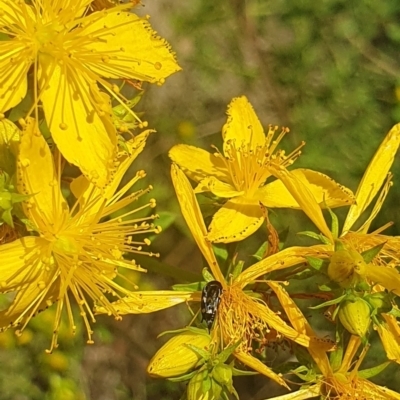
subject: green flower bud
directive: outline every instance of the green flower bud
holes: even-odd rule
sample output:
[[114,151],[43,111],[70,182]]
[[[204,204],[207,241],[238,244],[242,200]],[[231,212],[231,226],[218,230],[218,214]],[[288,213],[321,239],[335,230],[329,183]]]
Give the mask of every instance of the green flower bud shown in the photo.
[[328,275],[331,280],[339,284],[341,287],[346,288],[354,287],[355,285],[363,280],[366,272],[366,264],[362,256],[357,251],[351,250],[338,250],[331,255],[330,263],[327,270]]
[[211,392],[212,380],[208,374],[208,370],[203,370],[192,377],[188,384],[187,393],[187,400],[213,400],[214,398],[212,391]]
[[172,338],[160,348],[150,361],[147,371],[151,376],[165,378],[180,376],[197,366],[201,358],[201,356],[189,347],[187,344],[195,346],[206,351],[211,341],[211,336],[204,334],[199,334],[192,332],[186,332],[177,335]]
[[212,374],[214,379],[219,383],[224,386],[231,387],[232,383],[232,369],[229,365],[221,363],[220,363],[214,367],[213,372]]
[[370,307],[366,301],[361,298],[355,298],[355,301],[347,300],[341,303],[340,308],[338,315],[341,322],[345,329],[352,334],[362,337],[364,337],[368,330],[370,324],[371,318],[371,311]]

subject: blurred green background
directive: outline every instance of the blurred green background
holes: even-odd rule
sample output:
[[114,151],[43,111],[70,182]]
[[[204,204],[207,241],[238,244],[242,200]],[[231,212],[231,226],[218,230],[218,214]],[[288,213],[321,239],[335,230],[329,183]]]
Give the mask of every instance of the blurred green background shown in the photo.
[[[198,274],[202,267],[201,258],[180,215],[169,176],[168,150],[176,143],[186,143],[209,149],[210,144],[220,145],[226,107],[233,97],[243,95],[248,97],[264,125],[272,124],[288,126],[290,131],[283,144],[289,151],[305,139],[306,145],[295,167],[306,167],[320,170],[355,191],[361,176],[373,154],[391,126],[400,120],[400,2],[391,1],[297,0],[256,1],[252,0],[189,1],[159,0],[145,3],[138,13],[151,15],[151,26],[172,45],[183,71],[169,78],[162,87],[146,86],[146,92],[139,106],[150,126],[157,130],[134,167],[148,171],[147,183],[155,186],[151,196],[158,200],[157,211],[167,220],[174,216],[174,223],[153,241],[153,249],[161,253],[160,262]],[[60,348],[50,357],[43,352],[50,342],[52,314],[51,309],[34,319],[20,339],[11,332],[0,334],[0,400],[44,399],[49,400],[77,400],[178,399],[186,386],[150,379],[145,372],[148,360],[165,339],[156,340],[157,334],[168,329],[177,329],[189,321],[186,306],[151,315],[126,317],[118,323],[106,317],[99,317],[95,328],[95,345],[86,346],[84,331],[71,338],[66,331],[60,340]],[[377,227],[389,221],[396,223],[389,233],[399,235],[400,220],[398,194],[400,167],[397,159],[391,171],[395,174],[394,185],[384,207],[373,226]],[[282,391],[262,377],[239,378],[236,386],[243,400],[264,399]],[[142,289],[167,288],[177,281],[170,277],[163,277],[156,271],[159,266],[156,259],[140,259],[142,266],[149,268],[149,274],[134,277]],[[297,231],[312,227],[300,212],[283,211],[275,213],[279,229],[290,228],[289,242],[300,241],[294,235]],[[399,391],[400,369],[394,365],[375,380]],[[377,358],[383,354],[378,351],[371,358]],[[266,233],[260,232],[259,237],[264,241]]]

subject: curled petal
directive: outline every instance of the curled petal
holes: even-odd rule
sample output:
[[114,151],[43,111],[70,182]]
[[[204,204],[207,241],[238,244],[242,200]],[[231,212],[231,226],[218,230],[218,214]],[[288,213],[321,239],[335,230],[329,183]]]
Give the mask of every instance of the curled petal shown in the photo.
[[326,223],[322,213],[321,208],[311,192],[301,179],[300,179],[284,168],[275,171],[274,175],[282,181],[285,186],[300,206],[301,208],[320,230],[323,234],[333,242],[332,234]]
[[[355,198],[351,190],[339,184],[328,176],[316,171],[304,169],[291,170],[291,174],[297,179],[303,182],[308,189],[322,208],[326,206],[332,208],[349,205],[355,203]],[[275,208],[301,208],[299,204],[291,194],[282,181],[278,179],[263,187],[258,190],[261,201],[266,207]]]
[[389,171],[392,165],[400,143],[400,124],[396,124],[389,132],[381,144],[367,168],[356,192],[356,203],[351,206],[343,227],[343,233],[348,232],[359,217],[375,197],[384,182]]
[[[200,300],[200,292],[158,291],[143,291],[139,292],[133,292],[122,299],[112,303],[113,306],[119,315],[129,314],[143,314],[150,313],[172,307],[179,304],[188,302],[189,301]],[[105,308],[100,306],[101,307],[95,307],[95,313],[98,314],[110,313]]]
[[185,175],[177,165],[172,164],[171,169],[171,175],[177,197],[181,208],[182,214],[198,246],[209,265],[215,279],[225,284],[225,280],[220,269],[211,244],[206,238],[207,233],[203,218],[195,195],[190,183]]
[[301,263],[306,262],[306,257],[327,258],[331,252],[330,246],[322,245],[315,245],[317,246],[303,247],[291,247],[283,250],[273,255],[267,257],[246,269],[237,277],[236,282],[241,282],[243,287],[257,279],[260,276],[275,270],[287,268]]
[[234,353],[234,356],[240,361],[252,369],[264,375],[290,390],[289,388],[280,374],[277,374],[259,360],[251,355],[244,352],[239,351]]
[[381,339],[382,344],[386,352],[387,358],[400,364],[400,328],[397,322],[396,318],[391,315],[383,314],[384,320],[385,318],[385,323],[381,324],[377,324],[375,327],[378,332]]

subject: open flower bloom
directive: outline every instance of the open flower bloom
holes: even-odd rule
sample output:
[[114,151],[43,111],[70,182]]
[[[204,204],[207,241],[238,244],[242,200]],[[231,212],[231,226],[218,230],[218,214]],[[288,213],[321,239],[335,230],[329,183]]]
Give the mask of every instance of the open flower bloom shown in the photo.
[[[9,38],[0,42],[0,113],[7,111],[18,104],[27,95],[28,73],[33,66],[34,84],[34,100],[31,112],[34,108],[38,119],[38,102],[41,101],[47,123],[54,140],[64,157],[71,163],[78,166],[86,177],[98,186],[105,187],[115,170],[116,142],[116,130],[112,123],[110,97],[124,104],[124,97],[118,93],[118,87],[107,82],[104,78],[117,79],[124,78],[161,84],[171,74],[180,69],[167,43],[153,32],[147,20],[127,11],[133,5],[128,3],[98,12],[88,13],[92,0],[36,0],[30,1],[0,0],[0,32]],[[98,84],[105,90],[100,91]]]
[[[213,242],[230,242],[244,239],[256,231],[265,219],[260,203],[268,208],[298,208],[303,210],[323,233],[330,238],[330,233],[324,222],[320,206],[336,207],[351,204],[354,200],[352,192],[340,185],[324,174],[309,169],[286,170],[300,156],[300,149],[304,143],[288,155],[282,150],[277,150],[277,146],[288,130],[284,128],[276,138],[276,127],[269,127],[266,135],[248,99],[243,96],[231,101],[227,111],[228,119],[222,130],[223,144],[223,153],[219,152],[212,154],[200,148],[186,145],[173,146],[169,154],[172,160],[180,166],[190,178],[198,182],[196,192],[210,191],[216,196],[227,199],[226,203],[214,216],[209,228],[208,239]],[[273,177],[278,179],[266,182]]]
[[145,271],[133,261],[125,260],[122,255],[141,252],[142,247],[149,244],[148,239],[136,239],[136,235],[159,231],[151,222],[156,216],[137,218],[134,214],[142,209],[155,206],[154,200],[134,210],[130,205],[148,190],[143,190],[123,196],[145,173],[140,170],[121,190],[116,190],[124,173],[144,147],[149,131],[142,133],[127,144],[130,153],[120,153],[119,167],[111,183],[103,192],[83,177],[77,178],[71,185],[71,189],[78,199],[71,209],[62,195],[60,184],[60,165],[55,164],[47,144],[41,134],[36,129],[36,122],[30,119],[22,132],[17,163],[18,189],[31,197],[22,205],[29,222],[27,226],[38,235],[27,236],[0,246],[1,263],[0,270],[0,292],[14,294],[10,304],[0,312],[0,329],[4,330],[10,327],[18,327],[21,332],[35,314],[56,303],[56,315],[53,328],[53,337],[50,351],[57,346],[57,336],[63,309],[66,310],[71,328],[75,329],[72,305],[73,299],[77,303],[87,330],[88,342],[92,342],[90,322],[95,322],[89,299],[102,306],[112,315],[120,316],[107,297],[121,298],[131,292],[113,281],[118,274],[118,267],[138,271]]
[[400,400],[400,394],[389,389],[375,384],[362,376],[362,371],[358,371],[369,347],[365,347],[356,361],[354,359],[361,342],[359,337],[351,336],[340,365],[336,368],[332,367],[327,357],[320,359],[314,359],[322,375],[317,376],[316,382],[294,393],[276,397],[272,400],[302,400],[314,398],[318,396],[327,400],[369,399],[374,400]]
[[[173,164],[171,173],[175,189],[181,208],[182,213],[197,244],[206,260],[215,279],[222,283],[223,289],[216,322],[215,337],[219,337],[221,331],[224,347],[242,341],[234,354],[236,358],[249,367],[285,386],[286,384],[281,376],[277,374],[251,354],[251,344],[256,338],[265,337],[272,330],[276,331],[279,337],[283,336],[304,346],[308,346],[314,339],[303,333],[301,334],[287,324],[261,300],[248,295],[243,289],[262,275],[272,271],[292,266],[305,261],[305,257],[315,255],[322,256],[320,249],[324,246],[315,246],[307,248],[297,247],[288,248],[255,264],[244,271],[234,279],[226,281],[220,269],[211,244],[206,238],[207,231],[203,219],[195,194],[186,176],[177,166]],[[170,306],[187,301],[200,301],[201,292],[189,292],[161,291],[159,297],[155,290],[147,294],[146,299],[146,292],[139,292],[118,302],[118,306],[121,312],[131,313],[148,312],[158,309],[166,308],[168,301]],[[106,312],[106,310],[98,308],[97,312]]]
[[[363,277],[373,284],[377,284],[377,292],[386,289],[400,297],[400,274],[395,267],[400,264],[400,238],[380,234],[389,224],[384,226],[373,232],[368,233],[371,224],[382,206],[391,185],[391,176],[389,172],[400,144],[400,124],[396,124],[389,132],[382,142],[367,168],[356,192],[356,203],[351,206],[345,220],[342,232],[339,238],[344,244],[360,253],[379,245],[384,245],[381,250],[370,263],[363,267]],[[383,314],[379,324],[374,326],[378,332],[389,359],[400,364],[400,328],[397,320],[393,315]],[[370,215],[360,227],[354,231],[350,230],[378,194],[377,200],[372,209]]]

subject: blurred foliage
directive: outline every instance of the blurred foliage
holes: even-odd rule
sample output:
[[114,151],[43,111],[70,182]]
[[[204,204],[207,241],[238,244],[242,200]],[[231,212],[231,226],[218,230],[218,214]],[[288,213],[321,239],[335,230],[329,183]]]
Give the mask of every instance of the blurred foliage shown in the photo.
[[[139,107],[145,114],[145,119],[158,131],[134,166],[148,172],[147,182],[155,186],[151,196],[157,199],[159,212],[168,211],[168,218],[178,215],[172,225],[154,240],[153,252],[160,252],[162,264],[180,267],[197,274],[201,272],[201,259],[180,216],[169,177],[169,163],[167,152],[172,145],[184,142],[208,149],[210,144],[221,145],[220,131],[225,119],[226,106],[233,97],[243,94],[247,96],[264,124],[286,125],[292,130],[282,143],[290,149],[304,139],[307,143],[296,167],[306,166],[327,173],[338,181],[354,190],[372,155],[391,126],[400,120],[400,2],[326,0],[319,2],[308,0],[223,0],[219,1],[193,0],[189,2],[160,0],[146,3],[143,12],[152,16],[151,23],[171,44],[184,71],[168,79],[162,87],[147,88]],[[146,378],[145,371],[148,360],[163,342],[155,338],[160,331],[181,327],[184,317],[175,317],[183,307],[152,315],[126,317],[120,322],[105,322],[106,318],[99,318],[95,328],[95,345],[86,347],[79,331],[74,338],[67,335],[60,341],[60,348],[50,356],[44,354],[49,335],[41,331],[51,313],[47,312],[34,319],[35,323],[19,338],[9,331],[0,335],[0,360],[2,367],[0,378],[0,400],[49,399],[53,400],[86,399],[106,400],[145,399],[175,399],[179,397],[179,386]],[[390,234],[400,234],[400,217],[396,189],[400,182],[400,165],[394,162],[394,187],[374,225],[379,226],[390,220],[396,223]],[[237,386],[242,399],[263,399],[281,391],[263,379],[240,377]],[[292,235],[307,223],[296,210],[271,215],[279,229],[289,228]],[[393,366],[374,381],[400,391],[400,369]],[[141,288],[156,286],[165,288],[175,281],[157,276],[157,265],[153,265],[147,279],[140,283]],[[373,354],[378,360],[383,354]],[[145,258],[140,262],[146,267]]]

